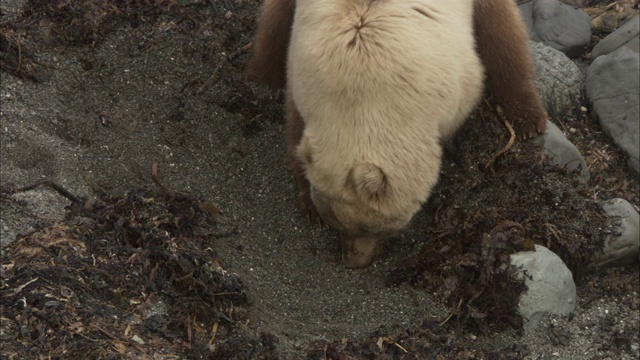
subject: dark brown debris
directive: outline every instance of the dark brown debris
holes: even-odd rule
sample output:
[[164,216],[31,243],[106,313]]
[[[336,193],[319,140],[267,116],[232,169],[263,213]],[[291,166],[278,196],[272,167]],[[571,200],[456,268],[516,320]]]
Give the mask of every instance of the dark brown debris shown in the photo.
[[47,80],[51,75],[51,70],[45,65],[38,60],[32,49],[9,28],[0,24],[0,70],[9,74],[36,82],[41,82]]
[[[44,228],[17,240],[5,248],[1,260],[3,268],[0,306],[5,329],[13,329],[10,351],[2,353],[8,357],[31,358],[43,357],[62,358],[143,358],[159,356],[222,358],[239,335],[235,333],[235,323],[243,320],[239,308],[247,305],[247,294],[240,277],[222,268],[215,251],[215,239],[231,234],[236,227],[210,209],[213,205],[191,196],[165,190],[138,189],[120,197],[112,196],[98,199],[90,210],[95,216],[71,212],[67,220]],[[251,340],[242,344],[250,354],[274,352],[273,340],[265,333],[263,341]]]

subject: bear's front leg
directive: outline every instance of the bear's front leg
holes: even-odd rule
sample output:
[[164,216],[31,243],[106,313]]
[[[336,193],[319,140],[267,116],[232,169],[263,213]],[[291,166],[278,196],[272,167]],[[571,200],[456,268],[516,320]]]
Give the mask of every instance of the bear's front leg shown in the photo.
[[305,171],[302,163],[297,154],[297,148],[301,140],[304,129],[304,122],[293,101],[289,91],[287,92],[285,105],[288,147],[288,154],[298,189],[298,205],[302,213],[310,219],[308,220],[318,223],[322,223],[321,218],[311,198],[310,184],[305,175]]
[[518,138],[523,139],[529,138],[545,131],[548,116],[538,93],[533,83],[534,69],[528,34],[516,4],[513,0],[475,0],[474,5],[474,27],[479,55],[486,70],[486,85],[495,102],[503,107],[503,113],[512,124]]

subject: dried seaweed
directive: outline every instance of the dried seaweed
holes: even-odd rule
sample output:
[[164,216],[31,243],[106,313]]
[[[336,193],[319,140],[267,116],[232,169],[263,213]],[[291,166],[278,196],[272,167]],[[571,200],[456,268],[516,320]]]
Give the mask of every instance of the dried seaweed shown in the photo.
[[[215,239],[231,234],[236,228],[217,213],[213,205],[191,196],[169,191],[141,189],[128,192],[124,197],[108,196],[93,202],[86,202],[82,213],[75,206],[67,220],[42,229],[15,241],[5,249],[1,261],[4,270],[0,304],[4,320],[13,323],[18,330],[17,339],[22,348],[13,350],[16,355],[29,357],[48,356],[55,358],[123,358],[163,355],[216,357],[231,336],[240,312],[233,310],[247,303],[247,293],[239,277],[223,269],[215,252]],[[261,343],[245,343],[257,354],[261,349]],[[94,215],[87,218],[85,211]]]

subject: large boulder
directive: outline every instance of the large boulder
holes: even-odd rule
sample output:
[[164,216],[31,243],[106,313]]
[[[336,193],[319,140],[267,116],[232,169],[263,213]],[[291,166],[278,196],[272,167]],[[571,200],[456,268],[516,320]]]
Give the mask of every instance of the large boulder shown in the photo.
[[563,261],[554,253],[542,245],[535,245],[535,251],[525,251],[511,255],[511,263],[519,269],[518,275],[523,278],[528,289],[521,297],[518,307],[519,314],[525,319],[525,329],[529,330],[535,328],[544,315],[550,313],[566,315],[575,312],[577,297],[576,289],[572,274]]
[[640,16],[637,15],[625,23],[615,31],[596,44],[592,52],[592,58],[594,59],[602,55],[608,54],[621,47],[627,47],[636,52],[640,52]]
[[541,42],[562,52],[571,58],[579,57],[585,50],[590,43],[591,39],[591,19],[583,10],[556,0],[534,0],[519,7],[524,21],[529,31],[530,36],[534,41]]
[[611,137],[614,142],[628,157],[629,168],[635,178],[640,180],[640,97],[638,93],[640,86],[640,56],[638,52],[626,46],[622,46],[608,54],[597,57],[588,69],[586,81],[586,94],[593,109],[593,114],[600,123],[605,133]]
[[532,45],[532,50],[535,62],[536,75],[535,80],[536,87],[545,104],[547,111],[551,114],[565,113],[564,111],[575,106],[580,97],[584,84],[584,80],[583,75],[578,66],[563,53],[542,43],[533,42]]

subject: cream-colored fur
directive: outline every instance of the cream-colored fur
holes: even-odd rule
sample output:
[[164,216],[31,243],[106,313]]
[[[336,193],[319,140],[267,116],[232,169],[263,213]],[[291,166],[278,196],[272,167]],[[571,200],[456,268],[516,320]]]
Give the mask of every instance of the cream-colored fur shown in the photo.
[[405,227],[427,199],[439,176],[443,140],[452,136],[479,101],[483,88],[483,68],[476,52],[473,28],[473,0],[440,1],[412,0],[298,0],[289,47],[287,75],[288,91],[305,124],[298,153],[311,187],[311,197],[320,215],[346,237],[390,235]]

